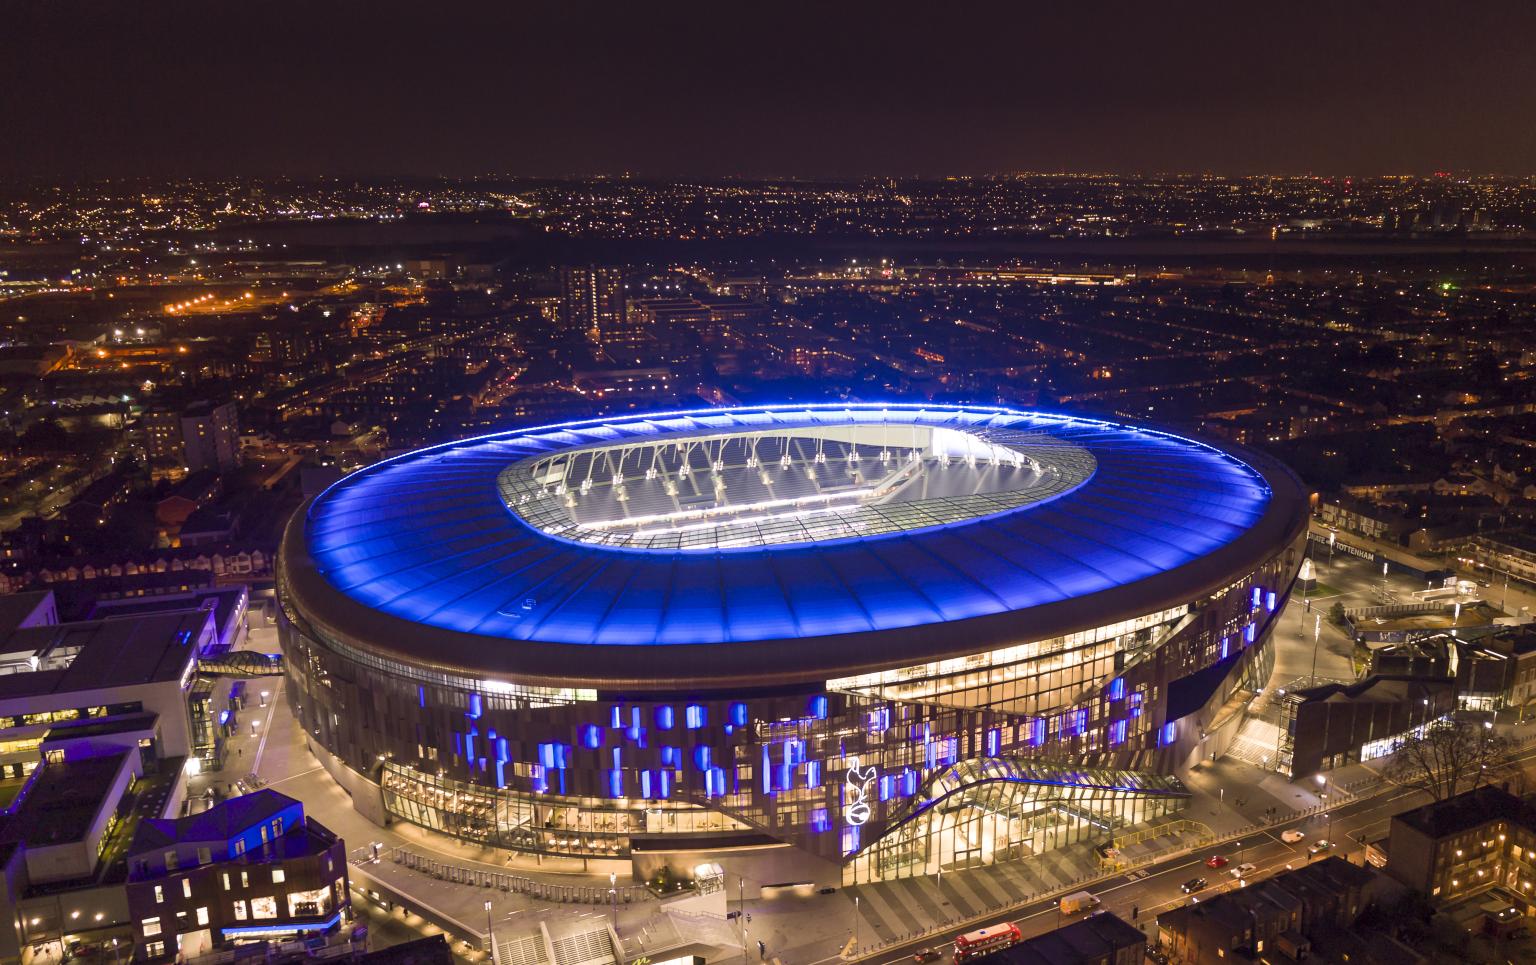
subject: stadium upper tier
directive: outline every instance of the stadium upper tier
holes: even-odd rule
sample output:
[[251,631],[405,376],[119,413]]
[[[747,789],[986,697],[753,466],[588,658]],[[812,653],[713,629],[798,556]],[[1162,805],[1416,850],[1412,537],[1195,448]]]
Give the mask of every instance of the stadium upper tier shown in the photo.
[[[1212,446],[1149,429],[1050,414],[975,407],[881,405],[726,409],[607,419],[495,434],[411,453],[356,472],[317,497],[286,535],[282,579],[307,616],[336,640],[442,669],[508,674],[520,679],[629,681],[635,685],[808,678],[968,653],[1163,609],[1214,591],[1259,564],[1299,531],[1306,499],[1295,478],[1279,467],[1258,468]],[[681,660],[658,665],[653,647],[668,644]]]

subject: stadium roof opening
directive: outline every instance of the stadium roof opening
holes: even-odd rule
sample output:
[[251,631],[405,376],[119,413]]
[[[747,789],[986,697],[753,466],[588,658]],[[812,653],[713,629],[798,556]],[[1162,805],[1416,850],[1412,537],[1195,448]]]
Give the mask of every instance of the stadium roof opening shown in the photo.
[[868,536],[949,524],[1011,510],[1067,493],[1090,478],[1096,461],[1088,450],[1038,431],[995,428],[974,432],[914,423],[887,422],[834,427],[815,425],[731,433],[703,433],[576,449],[513,463],[498,478],[503,499],[518,516],[548,535],[617,548],[703,551]]

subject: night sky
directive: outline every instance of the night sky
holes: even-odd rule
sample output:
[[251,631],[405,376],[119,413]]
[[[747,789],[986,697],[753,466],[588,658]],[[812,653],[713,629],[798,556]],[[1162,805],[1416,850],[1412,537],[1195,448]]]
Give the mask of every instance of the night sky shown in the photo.
[[1181,171],[1365,174],[1453,171],[1536,173],[1536,2],[1042,4],[744,3],[371,3],[357,2],[197,3],[0,0],[0,176],[449,174],[719,176],[943,175],[1022,171]]

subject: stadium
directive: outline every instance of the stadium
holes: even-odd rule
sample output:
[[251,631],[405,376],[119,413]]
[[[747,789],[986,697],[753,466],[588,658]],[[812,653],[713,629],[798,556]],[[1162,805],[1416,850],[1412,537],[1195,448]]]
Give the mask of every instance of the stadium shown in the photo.
[[1220,751],[1242,701],[1264,685],[1274,664],[1269,639],[1302,558],[1308,498],[1295,476],[1271,461],[1148,428],[1046,413],[971,406],[796,405],[627,416],[499,433],[405,454],[352,474],[310,502],[287,526],[277,573],[289,701],[319,759],[375,822],[401,820],[556,863],[630,862],[638,875],[716,861],[765,881],[863,882],[980,865],[1113,838],[1121,830],[1177,813],[1189,799],[1179,771]]

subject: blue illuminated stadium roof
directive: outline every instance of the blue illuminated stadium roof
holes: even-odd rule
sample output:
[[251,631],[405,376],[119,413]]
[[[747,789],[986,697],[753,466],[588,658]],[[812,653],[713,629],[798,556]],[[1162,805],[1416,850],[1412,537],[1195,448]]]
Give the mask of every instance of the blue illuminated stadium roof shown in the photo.
[[[605,647],[800,641],[829,636],[929,627],[1081,600],[1194,566],[1239,542],[1274,510],[1273,469],[1267,475],[1217,448],[1161,432],[1066,416],[977,407],[871,405],[710,410],[607,419],[496,434],[414,452],[354,473],[317,498],[285,544],[286,565],[307,604],[338,597],[320,608],[333,628],[373,611],[416,624],[425,634],[415,643],[399,632],[385,646],[461,662],[495,644],[484,638]],[[540,457],[585,447],[643,447],[658,441],[805,428],[829,438],[847,426],[881,425],[950,428],[981,438],[1024,435],[1067,453],[1092,455],[1068,482],[1036,499],[957,519],[867,535],[732,548],[631,548],[594,545],[544,531],[509,509],[503,474],[515,463],[538,468]],[[1259,546],[1178,581],[1183,588],[1203,593],[1232,563],[1248,564],[1297,532],[1299,485],[1284,473],[1286,507]],[[480,641],[452,656],[434,650],[433,640],[466,640]],[[369,615],[353,637],[377,636],[379,623]],[[880,467],[867,447],[855,454],[873,471]],[[484,654],[487,664],[516,664]],[[1085,615],[1110,616],[1097,606]],[[577,503],[574,484],[564,499]]]

